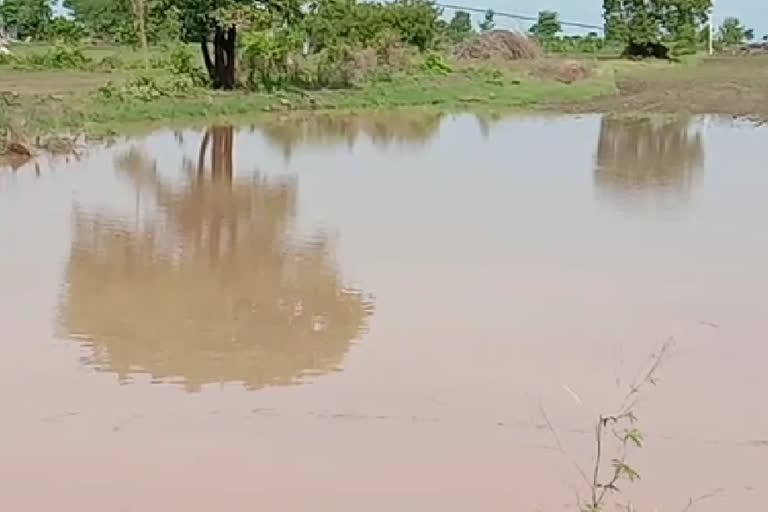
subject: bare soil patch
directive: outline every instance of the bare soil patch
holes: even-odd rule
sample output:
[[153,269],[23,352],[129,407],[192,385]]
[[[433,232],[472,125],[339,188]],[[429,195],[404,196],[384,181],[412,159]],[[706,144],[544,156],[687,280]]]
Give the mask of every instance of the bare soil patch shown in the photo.
[[558,105],[556,108],[571,112],[613,112],[620,113],[643,112],[714,114],[768,118],[768,57],[753,56],[749,57],[723,57],[708,59],[696,65],[657,64],[636,68],[618,66],[616,74],[617,95],[602,97],[592,101],[567,105]]

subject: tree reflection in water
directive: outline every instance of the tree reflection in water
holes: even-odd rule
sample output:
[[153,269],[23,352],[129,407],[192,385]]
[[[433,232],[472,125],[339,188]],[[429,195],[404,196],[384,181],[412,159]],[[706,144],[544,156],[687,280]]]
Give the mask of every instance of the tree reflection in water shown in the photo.
[[680,203],[688,198],[702,171],[704,160],[704,146],[701,133],[691,128],[689,119],[646,118],[638,119],[623,119],[604,116],[601,122],[594,175],[595,186],[600,193],[611,200],[623,204],[650,201]]
[[388,113],[352,114],[316,114],[309,116],[299,116],[283,118],[269,118],[258,125],[259,131],[274,145],[280,148],[286,160],[290,159],[297,147],[309,143],[324,145],[344,144],[351,148],[361,136],[367,137],[375,146],[384,147],[394,144],[422,146],[427,143],[437,134],[443,114],[436,112],[392,112]]
[[[66,275],[67,287],[61,306],[60,320],[67,332],[87,341],[88,351],[84,363],[128,380],[132,374],[150,374],[153,380],[181,381],[192,392],[209,383],[241,382],[249,389],[296,383],[308,374],[321,374],[338,369],[352,341],[360,336],[374,307],[359,290],[344,288],[332,257],[329,239],[320,234],[303,241],[292,241],[290,235],[296,204],[296,179],[233,179],[233,128],[215,126],[203,136],[198,163],[186,163],[186,184],[180,191],[158,177],[153,160],[135,149],[115,160],[118,169],[132,180],[135,187],[151,191],[157,203],[158,216],[141,228],[114,218],[76,212],[73,239]],[[210,166],[205,164],[210,145]]]

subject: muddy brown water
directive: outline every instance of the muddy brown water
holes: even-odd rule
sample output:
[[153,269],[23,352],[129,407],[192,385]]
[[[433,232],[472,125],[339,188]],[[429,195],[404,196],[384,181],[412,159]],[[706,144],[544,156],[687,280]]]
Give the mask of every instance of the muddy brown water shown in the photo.
[[[764,164],[768,129],[709,118],[686,120],[618,120],[596,116],[487,118],[434,115],[272,121],[259,126],[159,132],[90,148],[78,157],[43,159],[0,171],[0,510],[49,511],[359,511],[573,510],[585,487],[572,463],[591,468],[594,417],[617,406],[626,388],[660,342],[676,340],[656,387],[644,391],[636,412],[647,443],[629,457],[643,478],[617,496],[641,510],[679,511],[701,496],[693,511],[762,510],[768,501],[768,408],[763,397],[768,386],[768,229],[768,173]],[[545,410],[567,454],[560,453],[541,412]]]

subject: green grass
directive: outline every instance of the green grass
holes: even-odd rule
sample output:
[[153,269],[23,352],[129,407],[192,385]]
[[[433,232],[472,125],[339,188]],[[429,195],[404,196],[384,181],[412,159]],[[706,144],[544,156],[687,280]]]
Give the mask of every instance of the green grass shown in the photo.
[[[222,93],[201,89],[188,90],[180,97],[161,95],[145,101],[131,94],[106,99],[96,91],[108,81],[114,82],[116,90],[137,76],[146,75],[161,82],[172,77],[163,69],[121,69],[110,73],[84,70],[19,70],[10,65],[0,66],[0,129],[11,125],[29,136],[78,132],[101,134],[124,132],[129,125],[174,124],[221,119],[244,118],[269,112],[328,110],[394,109],[404,107],[425,107],[438,110],[469,110],[499,112],[511,109],[545,109],[569,112],[674,112],[752,114],[768,117],[768,57],[730,58],[706,58],[694,56],[677,63],[594,59],[581,61],[590,72],[586,78],[566,84],[543,72],[539,62],[525,62],[503,65],[455,63],[437,71],[416,64],[410,72],[390,72],[383,68],[356,88],[267,94],[241,91]],[[99,47],[84,50],[92,60],[98,60],[110,55],[120,55],[124,61],[142,59],[141,53],[131,49]],[[47,47],[23,47],[26,52],[45,52]],[[163,56],[163,49],[153,49],[154,56]],[[559,61],[546,61],[556,67]]]
[[526,73],[521,69],[493,70],[471,67],[443,76],[436,76],[425,74],[398,76],[387,82],[378,81],[356,90],[338,91],[322,94],[327,103],[341,108],[396,107],[435,105],[453,108],[470,105],[481,105],[503,107],[531,107],[553,101],[580,101],[592,99],[601,95],[614,93],[615,89],[611,75],[606,73],[570,84],[561,83],[554,80],[538,78]]
[[[610,70],[596,69],[591,78],[567,84],[535,76],[524,64],[500,69],[484,66],[464,66],[446,74],[434,74],[424,71],[397,74],[367,81],[354,88],[304,92],[255,93],[242,91],[223,93],[195,89],[181,97],[163,96],[147,101],[131,97],[105,99],[95,91],[109,79],[119,85],[142,71],[128,71],[112,74],[75,71],[38,71],[0,70],[0,90],[18,92],[10,103],[0,109],[0,123],[16,123],[17,129],[31,135],[84,131],[93,134],[105,134],[123,131],[126,124],[173,123],[237,116],[244,117],[269,111],[382,109],[423,106],[441,109],[531,108],[549,103],[586,101],[616,91]],[[152,70],[150,75],[162,79],[164,75],[162,70]]]
[[[102,45],[94,46],[90,45],[80,46],[87,58],[97,61],[109,56],[117,56],[127,62],[140,61],[144,59],[144,54],[140,49],[123,46]],[[22,44],[18,43],[10,46],[9,48],[15,56],[23,57],[35,54],[43,54],[50,49],[51,45],[46,43],[38,43]],[[164,55],[167,51],[164,47],[158,46],[149,48],[148,57]],[[188,45],[193,49],[197,52],[197,46],[193,45]]]

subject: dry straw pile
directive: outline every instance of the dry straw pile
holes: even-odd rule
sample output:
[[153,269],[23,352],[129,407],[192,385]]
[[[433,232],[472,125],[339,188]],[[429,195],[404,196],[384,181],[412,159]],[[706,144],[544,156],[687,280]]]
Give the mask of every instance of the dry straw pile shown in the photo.
[[495,30],[474,37],[456,46],[454,50],[454,56],[461,59],[500,60],[504,61],[537,59],[542,56],[542,52],[536,42],[524,34],[516,32],[501,30]]

